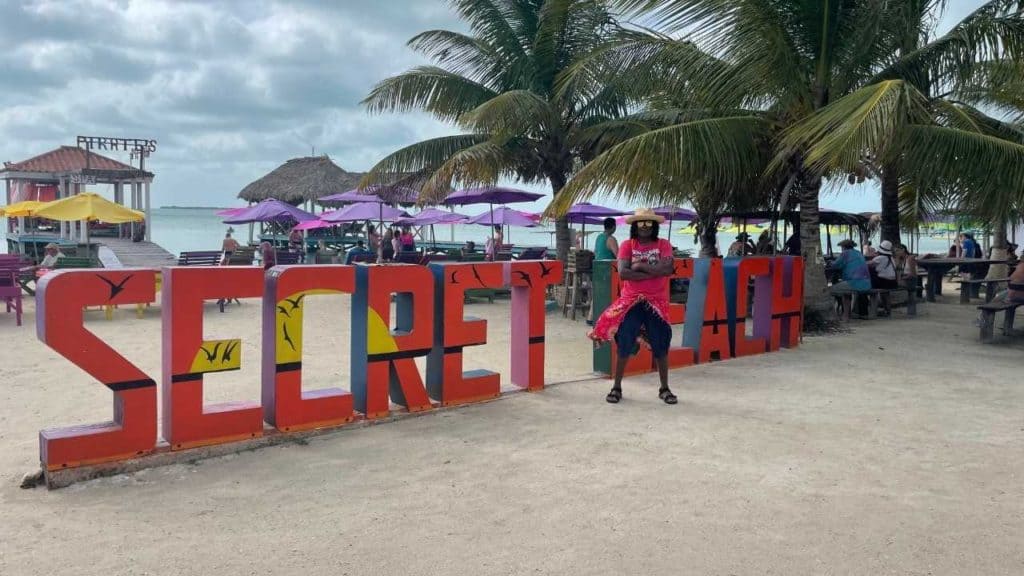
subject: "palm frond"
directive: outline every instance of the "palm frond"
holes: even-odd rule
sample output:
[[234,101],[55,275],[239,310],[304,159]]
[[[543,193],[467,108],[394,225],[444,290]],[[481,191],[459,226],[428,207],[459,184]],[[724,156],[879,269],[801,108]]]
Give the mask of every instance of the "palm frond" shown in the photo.
[[722,188],[737,186],[759,175],[764,167],[764,158],[757,142],[768,130],[767,122],[755,116],[740,116],[693,121],[651,131],[618,144],[596,158],[580,171],[559,194],[548,210],[551,215],[561,215],[574,203],[600,193],[607,193],[626,200],[657,197],[674,189],[692,187],[694,182],[705,181]]
[[810,169],[822,174],[832,170],[855,171],[869,153],[884,161],[899,153],[898,144],[900,130],[907,124],[928,120],[926,101],[916,88],[902,81],[890,80],[868,86],[834,102],[814,115],[787,130],[783,139],[781,152],[774,163],[775,168],[795,150],[805,150],[804,163]]
[[379,113],[389,111],[404,112],[421,109],[426,111],[443,120],[455,120],[494,97],[496,93],[483,85],[438,67],[422,66],[384,80],[377,84],[362,103],[372,113]]
[[902,167],[907,176],[918,186],[929,188],[944,184],[961,190],[971,207],[977,214],[992,218],[1004,216],[1009,206],[1020,205],[1024,197],[1024,144],[1008,141],[995,136],[938,126],[907,126],[902,142],[904,155]]
[[377,184],[388,183],[394,179],[396,175],[402,175],[410,173],[433,173],[455,154],[490,139],[485,135],[463,134],[430,139],[418,142],[400,149],[385,157],[372,167],[360,183],[361,187]]
[[459,124],[471,132],[510,135],[519,135],[536,134],[550,129],[559,123],[559,117],[548,101],[528,90],[509,90],[495,96],[459,117]]
[[468,35],[447,30],[430,30],[418,34],[408,41],[407,45],[412,49],[424,55],[446,70],[487,86],[493,86],[507,70],[511,63],[502,53],[486,42]]

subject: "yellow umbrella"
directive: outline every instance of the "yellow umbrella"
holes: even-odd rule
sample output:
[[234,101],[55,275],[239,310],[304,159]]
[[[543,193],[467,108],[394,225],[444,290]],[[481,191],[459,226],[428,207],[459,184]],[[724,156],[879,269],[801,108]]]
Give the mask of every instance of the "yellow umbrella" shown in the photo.
[[20,217],[33,216],[36,210],[48,204],[48,202],[34,201],[28,200],[11,204],[5,207],[0,207],[0,215],[8,217]]
[[142,212],[136,211],[110,201],[95,193],[82,193],[73,196],[48,203],[34,212],[34,216],[59,221],[79,221],[83,220],[98,221],[116,224],[144,220],[145,216]]

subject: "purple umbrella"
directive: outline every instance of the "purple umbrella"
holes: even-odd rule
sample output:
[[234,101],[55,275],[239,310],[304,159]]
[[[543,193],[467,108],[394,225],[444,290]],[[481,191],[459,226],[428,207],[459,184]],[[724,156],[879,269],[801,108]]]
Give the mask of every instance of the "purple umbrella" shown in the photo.
[[460,214],[446,211],[434,208],[427,208],[417,214],[407,218],[396,220],[395,224],[415,226],[420,226],[440,224],[450,224],[463,223],[470,217]]
[[406,204],[413,204],[417,202],[419,193],[412,188],[397,186],[393,187],[374,185],[361,190],[355,189],[342,193],[330,195],[319,198],[317,202],[366,203],[380,203],[389,204],[393,203]]
[[672,225],[675,220],[690,222],[699,218],[695,211],[676,206],[667,205],[653,209],[655,213],[665,218],[669,221],[668,234],[668,240],[671,241]]
[[469,218],[466,222],[468,224],[515,226],[524,227],[533,227],[537,225],[536,221],[532,218],[530,214],[512,209],[505,206],[501,206],[490,211]]
[[483,188],[467,189],[454,192],[445,198],[444,203],[448,205],[493,204],[503,204],[527,202],[533,202],[545,195],[511,188],[497,187],[485,187]]
[[607,217],[614,217],[624,215],[625,211],[605,207],[585,202],[574,204],[567,212],[567,218],[570,223],[577,223],[581,224],[581,234],[585,237],[585,227],[587,223],[598,224],[603,223],[603,219]]
[[246,206],[248,207],[227,208],[218,211],[214,213],[219,216],[223,216],[227,217],[234,216],[247,210],[252,206]]
[[356,203],[321,217],[321,220],[331,223],[374,220],[385,221],[391,221],[408,217],[408,214],[403,211],[393,207],[378,203]]
[[280,222],[287,221],[304,222],[319,219],[316,215],[309,213],[287,203],[276,199],[270,198],[227,218],[222,222],[230,224],[240,224],[256,222]]
[[297,224],[293,229],[298,230],[309,230],[327,228],[332,227],[337,225],[337,223],[328,222],[321,219],[320,220],[308,221]]

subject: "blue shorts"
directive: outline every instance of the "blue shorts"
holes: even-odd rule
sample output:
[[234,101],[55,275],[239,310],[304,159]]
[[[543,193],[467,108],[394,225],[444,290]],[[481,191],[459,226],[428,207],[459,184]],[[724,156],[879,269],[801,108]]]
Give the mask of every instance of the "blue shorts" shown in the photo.
[[671,345],[672,333],[670,325],[655,312],[647,303],[640,302],[631,307],[622,321],[615,336],[617,350],[619,357],[627,357],[633,355],[637,350],[636,338],[642,333],[650,346],[654,357],[659,358],[666,356]]

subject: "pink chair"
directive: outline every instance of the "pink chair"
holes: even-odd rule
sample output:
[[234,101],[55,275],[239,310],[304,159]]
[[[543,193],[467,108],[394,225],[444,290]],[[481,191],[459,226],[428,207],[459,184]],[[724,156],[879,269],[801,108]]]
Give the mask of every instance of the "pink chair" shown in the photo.
[[16,322],[17,326],[22,326],[22,289],[18,281],[18,275],[21,265],[17,263],[16,267],[10,265],[0,264],[0,300],[4,301],[6,306],[6,310],[9,314],[13,308],[16,314]]

